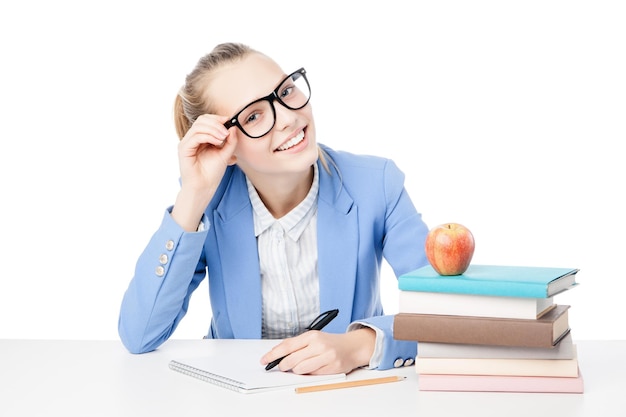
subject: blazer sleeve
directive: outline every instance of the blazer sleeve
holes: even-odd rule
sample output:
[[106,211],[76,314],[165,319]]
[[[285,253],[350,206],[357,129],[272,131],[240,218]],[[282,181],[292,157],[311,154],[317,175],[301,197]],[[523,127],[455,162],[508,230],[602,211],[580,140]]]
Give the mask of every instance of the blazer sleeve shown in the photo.
[[[206,264],[201,258],[203,247],[208,231],[186,232],[171,218],[170,208],[165,212],[161,225],[152,237],[137,261],[134,275],[123,297],[118,322],[118,332],[122,342],[131,353],[144,353],[155,349],[168,339],[186,313],[191,294],[206,276]],[[203,217],[203,224],[208,224],[207,219]]]
[[428,263],[425,252],[425,241],[429,230],[421,215],[417,210],[407,191],[404,186],[405,175],[392,161],[388,161],[384,175],[386,210],[384,224],[383,249],[383,255],[393,270],[396,277],[421,267]]
[[409,366],[413,364],[417,353],[417,342],[396,340],[393,337],[393,315],[386,315],[373,317],[355,322],[350,325],[348,330],[356,329],[360,326],[366,326],[374,329],[377,333],[376,344],[376,349],[370,361],[371,369],[383,370],[405,366]]
[[[426,237],[429,229],[416,209],[404,186],[404,173],[389,159],[384,170],[384,194],[386,209],[384,224],[383,245],[383,255],[393,270],[396,277],[411,271],[427,264],[424,246]],[[382,370],[394,367],[413,365],[417,351],[417,342],[396,340],[393,336],[393,325],[394,315],[384,315],[359,320],[360,323],[377,329],[377,346],[379,362],[376,369]]]

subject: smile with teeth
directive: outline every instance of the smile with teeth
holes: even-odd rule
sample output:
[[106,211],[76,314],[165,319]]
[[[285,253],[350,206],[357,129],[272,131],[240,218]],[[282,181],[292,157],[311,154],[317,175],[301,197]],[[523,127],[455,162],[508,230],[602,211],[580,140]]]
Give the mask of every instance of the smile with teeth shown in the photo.
[[277,151],[283,151],[288,149],[296,145],[301,142],[304,138],[304,131],[301,131],[298,135],[294,137],[279,147],[278,146]]

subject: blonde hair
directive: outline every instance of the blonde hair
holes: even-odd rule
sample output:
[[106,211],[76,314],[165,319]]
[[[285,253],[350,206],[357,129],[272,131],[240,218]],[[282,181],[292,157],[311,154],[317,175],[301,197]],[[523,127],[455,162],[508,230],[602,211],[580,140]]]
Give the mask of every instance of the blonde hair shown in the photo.
[[[208,99],[205,90],[211,80],[210,76],[213,71],[224,65],[239,61],[252,54],[261,54],[260,52],[242,43],[224,43],[216,45],[213,50],[200,59],[193,70],[186,76],[185,83],[175,98],[173,113],[176,132],[180,140],[182,139],[198,117],[204,114],[213,112],[215,107]],[[318,146],[318,153],[323,166],[329,173],[328,162],[329,156]]]
[[209,53],[200,59],[191,73],[186,76],[185,84],[179,91],[175,99],[174,106],[174,121],[177,134],[180,140],[182,139],[191,126],[200,115],[210,113],[213,108],[212,103],[207,102],[207,97],[204,93],[212,72],[219,67],[242,59],[250,54],[258,52],[248,46],[240,43],[223,43],[218,45]]

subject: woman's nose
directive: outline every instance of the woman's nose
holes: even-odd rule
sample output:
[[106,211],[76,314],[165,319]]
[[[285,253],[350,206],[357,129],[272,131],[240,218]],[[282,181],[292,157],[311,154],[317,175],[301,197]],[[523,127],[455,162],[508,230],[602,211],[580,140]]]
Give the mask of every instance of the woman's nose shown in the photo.
[[289,109],[283,105],[278,101],[274,102],[276,117],[275,128],[279,130],[283,130],[288,127],[293,126],[297,117],[296,111]]

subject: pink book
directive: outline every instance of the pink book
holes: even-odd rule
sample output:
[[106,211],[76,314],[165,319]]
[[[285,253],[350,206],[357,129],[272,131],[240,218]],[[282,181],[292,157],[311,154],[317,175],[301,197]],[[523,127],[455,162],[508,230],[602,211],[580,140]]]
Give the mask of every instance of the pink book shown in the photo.
[[485,392],[516,392],[539,393],[583,393],[584,387],[583,379],[579,369],[578,377],[552,377],[528,376],[471,375],[435,374],[419,374],[418,387],[420,391],[462,391]]

